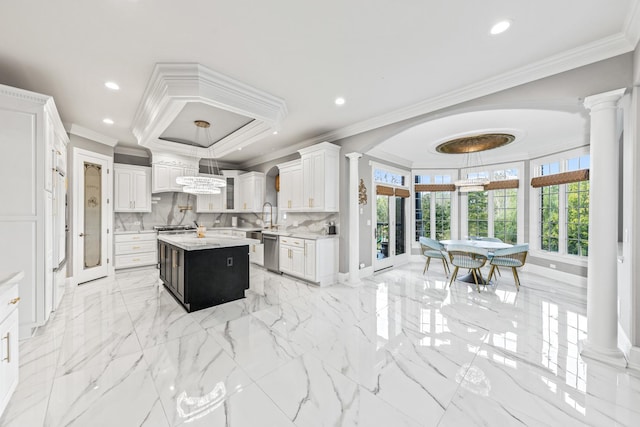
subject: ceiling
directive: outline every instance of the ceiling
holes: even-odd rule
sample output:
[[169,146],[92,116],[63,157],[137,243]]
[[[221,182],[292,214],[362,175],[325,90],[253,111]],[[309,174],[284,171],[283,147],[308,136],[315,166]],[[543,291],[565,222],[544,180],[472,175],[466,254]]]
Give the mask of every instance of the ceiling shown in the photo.
[[[535,2],[451,0],[447,1],[331,0],[307,3],[298,0],[244,1],[107,0],[99,2],[60,0],[53,2],[4,2],[0,19],[0,83],[53,96],[65,126],[75,125],[118,140],[118,146],[138,146],[131,127],[156,63],[196,63],[285,101],[288,112],[279,125],[279,132],[224,156],[224,161],[248,164],[268,160],[322,140],[334,140],[486,94],[488,86],[494,91],[634,50],[638,36],[638,0],[542,0]],[[543,118],[526,121],[516,111],[497,122],[481,123],[489,114],[464,117],[480,128],[518,128],[526,138],[503,149],[521,149],[540,130],[533,126]],[[394,154],[409,153],[418,139],[442,137],[447,133],[426,125],[396,137]],[[193,139],[194,130],[187,124],[177,123],[164,134],[180,139]],[[498,36],[489,35],[490,26],[503,18],[512,21],[511,29]],[[559,126],[580,127],[579,120],[566,113],[567,123]],[[103,87],[106,81],[116,81],[121,89],[114,92]],[[450,133],[465,133],[465,127],[449,126]],[[333,104],[338,95],[347,99],[343,106]],[[115,122],[111,126],[102,122],[107,116]],[[411,155],[416,166],[425,163]],[[388,151],[389,142],[378,148]]]

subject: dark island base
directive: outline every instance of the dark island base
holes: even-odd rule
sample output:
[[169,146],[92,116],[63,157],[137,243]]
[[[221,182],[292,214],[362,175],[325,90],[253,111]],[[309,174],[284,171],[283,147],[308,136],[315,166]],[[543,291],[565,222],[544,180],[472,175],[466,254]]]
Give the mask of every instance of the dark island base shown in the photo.
[[159,241],[159,252],[160,278],[166,287],[181,305],[189,312],[195,311],[243,298],[245,297],[245,290],[249,288],[249,246],[240,246],[188,251],[163,242]]

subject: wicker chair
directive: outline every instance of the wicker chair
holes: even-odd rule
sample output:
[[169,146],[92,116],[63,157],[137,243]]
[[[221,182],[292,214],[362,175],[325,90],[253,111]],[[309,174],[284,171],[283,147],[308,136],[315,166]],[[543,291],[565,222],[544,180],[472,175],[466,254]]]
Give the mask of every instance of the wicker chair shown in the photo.
[[490,280],[496,267],[510,267],[513,273],[517,290],[519,291],[520,282],[517,270],[518,267],[522,267],[525,263],[528,252],[529,246],[528,244],[524,244],[520,245],[516,245],[510,248],[495,250],[493,256],[490,261],[491,268],[489,273],[488,280]]
[[451,264],[455,267],[450,283],[450,287],[455,279],[456,279],[459,268],[467,269],[471,269],[478,292],[480,292],[478,277],[479,276],[483,285],[486,284],[483,279],[480,269],[484,266],[488,258],[488,252],[486,249],[465,245],[449,245],[447,249],[450,259]]
[[450,273],[446,255],[445,248],[441,243],[436,240],[430,238],[424,237],[420,237],[419,240],[421,247],[421,252],[426,258],[425,266],[423,270],[423,274],[427,271],[430,263],[431,258],[441,259],[442,261],[446,276],[448,277]]

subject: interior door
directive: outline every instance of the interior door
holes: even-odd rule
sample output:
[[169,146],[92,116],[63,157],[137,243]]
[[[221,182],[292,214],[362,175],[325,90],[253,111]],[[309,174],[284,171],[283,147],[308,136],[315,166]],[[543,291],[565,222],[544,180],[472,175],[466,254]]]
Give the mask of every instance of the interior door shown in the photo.
[[78,284],[104,277],[108,275],[108,234],[110,206],[108,200],[110,187],[109,178],[109,171],[111,167],[111,158],[83,150],[76,153],[74,169],[75,173],[74,179],[76,182],[74,196],[75,215],[74,228],[74,274]]
[[399,264],[408,262],[407,243],[407,211],[406,204],[408,199],[400,197],[384,195],[376,195],[376,227],[374,233],[374,243],[375,247],[374,260],[374,271],[394,266]]

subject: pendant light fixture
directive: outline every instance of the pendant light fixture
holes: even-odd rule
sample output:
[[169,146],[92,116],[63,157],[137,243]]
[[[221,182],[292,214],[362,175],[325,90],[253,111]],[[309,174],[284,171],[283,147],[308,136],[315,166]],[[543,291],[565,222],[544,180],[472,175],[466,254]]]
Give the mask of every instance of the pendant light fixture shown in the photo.
[[[176,184],[184,186],[183,191],[187,193],[196,194],[221,194],[221,188],[226,186],[226,178],[220,175],[220,169],[217,162],[212,153],[211,157],[207,159],[209,168],[209,176],[201,176],[197,174],[193,176],[181,176],[176,178]],[[209,129],[211,124],[204,120],[196,120],[194,123],[196,127],[196,136],[195,140],[197,141],[200,133],[204,130],[208,146],[211,147],[213,144]],[[215,161],[215,175],[213,164]]]

